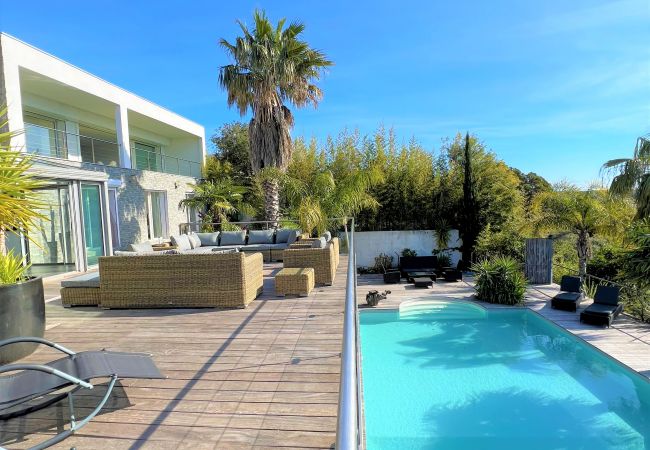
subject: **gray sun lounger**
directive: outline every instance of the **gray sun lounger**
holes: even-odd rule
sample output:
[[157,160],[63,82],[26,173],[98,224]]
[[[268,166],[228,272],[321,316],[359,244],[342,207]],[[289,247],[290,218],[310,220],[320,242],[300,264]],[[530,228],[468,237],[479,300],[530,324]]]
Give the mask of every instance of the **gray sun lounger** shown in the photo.
[[581,286],[581,279],[578,277],[564,275],[561,280],[560,289],[561,292],[554,296],[551,301],[551,308],[576,312],[579,304],[583,298]]
[[603,325],[610,327],[612,323],[623,310],[623,305],[619,303],[620,289],[616,286],[612,286],[598,285],[594,297],[594,302],[583,311],[580,316],[580,321],[594,325]]
[[[102,409],[110,396],[117,380],[123,378],[165,379],[148,354],[112,352],[103,350],[76,353],[60,345],[41,338],[29,337],[20,337],[0,341],[0,347],[16,343],[29,342],[47,345],[68,355],[45,365],[24,363],[0,366],[0,373],[17,372],[11,375],[0,376],[0,422],[42,409],[67,397],[69,401],[71,419],[70,428],[31,448],[43,449],[62,441],[90,422]],[[94,389],[90,381],[96,378],[110,378],[108,388],[95,409],[84,420],[76,421],[72,394],[80,389]]]

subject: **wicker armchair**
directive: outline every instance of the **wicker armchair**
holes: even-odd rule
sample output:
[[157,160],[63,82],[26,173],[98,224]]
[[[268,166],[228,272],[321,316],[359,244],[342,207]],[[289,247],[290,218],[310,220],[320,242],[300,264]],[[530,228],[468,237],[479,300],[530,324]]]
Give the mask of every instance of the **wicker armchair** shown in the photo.
[[244,308],[262,292],[263,280],[263,259],[260,253],[230,253],[226,254],[196,254],[124,256],[100,257],[99,262],[101,308],[159,308],[182,307],[186,308],[199,307]]
[[289,248],[283,252],[283,267],[288,268],[305,268],[310,267],[314,269],[315,275],[315,283],[329,285],[333,284],[338,263],[338,249],[339,247],[338,238],[332,238],[332,241],[324,248]]

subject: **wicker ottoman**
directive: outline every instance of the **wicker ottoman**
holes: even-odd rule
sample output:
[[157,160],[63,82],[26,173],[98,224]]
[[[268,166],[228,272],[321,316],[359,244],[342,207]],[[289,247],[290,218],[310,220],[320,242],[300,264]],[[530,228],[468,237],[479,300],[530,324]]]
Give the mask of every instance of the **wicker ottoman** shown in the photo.
[[307,296],[311,292],[315,284],[314,268],[284,268],[279,271],[275,277],[275,289],[277,295],[292,295]]
[[80,306],[98,306],[100,302],[99,274],[96,272],[91,272],[61,281],[61,299],[63,307]]

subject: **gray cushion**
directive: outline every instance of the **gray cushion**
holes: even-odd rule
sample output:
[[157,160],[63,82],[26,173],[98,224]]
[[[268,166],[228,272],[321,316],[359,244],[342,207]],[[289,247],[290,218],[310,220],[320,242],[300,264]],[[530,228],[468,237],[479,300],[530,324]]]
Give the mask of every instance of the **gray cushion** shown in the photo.
[[274,244],[256,244],[252,245],[248,245],[240,247],[241,252],[242,251],[266,251]]
[[570,292],[562,292],[558,294],[553,298],[556,300],[564,302],[577,302],[581,300],[581,295],[580,293]]
[[220,246],[234,245],[244,245],[246,238],[246,231],[223,231],[221,234]]
[[201,246],[218,246],[219,244],[219,237],[220,233],[218,232],[211,232],[209,233],[196,233],[201,243]]
[[250,230],[248,236],[248,245],[255,244],[273,244],[274,234],[274,230]]
[[271,249],[287,249],[289,246],[289,244],[285,243],[277,243],[275,244],[271,244],[265,245],[266,248]]
[[289,245],[295,242],[300,234],[300,230],[292,229],[279,229],[276,234],[276,238],[275,243],[286,243]]
[[318,239],[313,241],[312,244],[312,248],[325,248],[327,244],[325,237],[322,237]]
[[183,251],[192,249],[192,246],[189,239],[188,235],[171,235],[170,237],[172,244],[176,246],[178,250]]
[[151,243],[145,242],[144,243],[134,244],[130,244],[130,250],[134,252],[153,252],[153,248]]
[[326,241],[326,242],[330,242],[332,238],[332,236],[331,232],[327,231],[325,231],[322,237],[324,237]]
[[144,252],[117,251],[114,252],[114,256],[120,256],[118,257],[129,256],[152,256],[173,255],[181,253],[175,249],[170,249],[168,250]]
[[180,253],[185,254],[205,254],[210,253],[215,249],[219,249],[219,247],[213,246],[203,246],[199,247],[188,250],[181,251]]
[[193,249],[200,247],[202,246],[201,241],[199,237],[193,232],[187,234],[192,248]]
[[212,252],[220,254],[236,253],[240,251],[239,250],[238,248],[230,248],[226,249],[220,248],[214,248],[213,250],[212,248]]
[[90,273],[86,273],[82,275],[72,278],[61,281],[61,287],[70,288],[99,288],[100,286],[99,273],[95,272]]

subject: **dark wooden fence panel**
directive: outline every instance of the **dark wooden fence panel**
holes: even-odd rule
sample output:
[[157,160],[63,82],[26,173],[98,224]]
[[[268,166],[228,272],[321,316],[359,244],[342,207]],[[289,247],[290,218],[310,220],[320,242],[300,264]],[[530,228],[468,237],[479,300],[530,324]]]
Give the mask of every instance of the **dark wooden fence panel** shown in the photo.
[[553,243],[552,239],[536,238],[531,239],[526,239],[525,258],[525,275],[529,283],[536,284],[552,284]]

